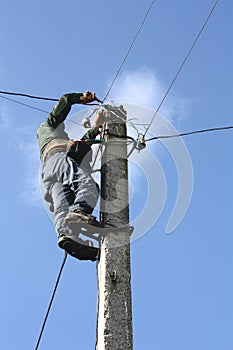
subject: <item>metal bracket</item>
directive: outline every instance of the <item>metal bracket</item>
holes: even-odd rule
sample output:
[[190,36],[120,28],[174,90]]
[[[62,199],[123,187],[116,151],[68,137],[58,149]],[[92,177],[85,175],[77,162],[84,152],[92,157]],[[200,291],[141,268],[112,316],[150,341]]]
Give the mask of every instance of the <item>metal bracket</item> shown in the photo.
[[117,277],[117,273],[116,270],[112,270],[109,274],[112,280],[112,282],[115,282]]

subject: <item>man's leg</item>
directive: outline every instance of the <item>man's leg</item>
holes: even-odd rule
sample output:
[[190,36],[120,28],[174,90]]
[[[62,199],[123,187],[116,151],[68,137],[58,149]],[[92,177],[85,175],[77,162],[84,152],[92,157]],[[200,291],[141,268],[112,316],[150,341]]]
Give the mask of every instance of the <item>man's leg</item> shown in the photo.
[[78,238],[78,236],[71,234],[70,230],[65,222],[65,218],[69,210],[69,205],[73,202],[74,198],[74,193],[69,187],[57,182],[52,185],[51,192],[54,203],[54,224],[59,237],[58,244],[60,248],[64,249],[71,255],[81,260],[87,260],[96,261],[98,257],[99,253],[99,249],[89,246],[89,241],[84,241]]
[[45,194],[46,200],[52,204],[54,208],[54,222],[55,228],[59,237],[58,242],[59,247],[66,250],[71,255],[81,260],[89,260],[94,261],[98,258],[99,250],[98,248],[90,247],[88,241],[77,242],[78,234],[72,233],[65,220],[65,218],[69,212],[70,207],[73,203],[75,199],[75,194],[71,186],[72,180],[74,176],[73,162],[66,157],[65,154],[56,153],[50,157],[43,166],[42,173],[42,177],[45,188]]
[[98,200],[99,193],[99,189],[98,186],[90,174],[83,169],[76,166],[74,174],[74,176],[71,187],[75,195],[75,197],[73,203],[70,207],[70,211],[80,210],[84,212],[85,213],[90,214],[93,212],[94,208],[95,207]]
[[85,228],[88,223],[87,230],[89,231],[93,231],[93,227],[102,227],[95,217],[91,215],[97,202],[99,194],[99,188],[98,186],[90,174],[90,173],[79,167],[75,162],[73,165],[73,176],[71,185],[71,189],[74,191],[75,197],[73,204],[70,207],[70,211],[65,220],[65,221],[72,231],[74,231],[78,229],[83,222]]
[[68,185],[63,185],[62,183],[56,182],[51,186],[50,192],[51,190],[51,195],[53,199],[54,209],[54,223],[56,231],[58,235],[65,235],[69,234],[69,228],[68,228],[66,223],[65,222],[65,218],[69,211],[69,206],[73,203],[74,199],[74,193],[70,188]]

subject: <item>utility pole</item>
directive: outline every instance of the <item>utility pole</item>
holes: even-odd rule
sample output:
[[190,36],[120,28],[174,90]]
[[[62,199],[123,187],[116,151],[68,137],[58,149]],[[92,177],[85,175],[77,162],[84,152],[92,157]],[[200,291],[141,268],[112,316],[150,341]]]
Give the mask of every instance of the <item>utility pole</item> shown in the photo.
[[133,350],[132,321],[131,277],[130,266],[130,230],[128,229],[129,219],[128,186],[128,174],[126,113],[122,106],[118,107],[109,106],[107,109],[107,119],[103,131],[103,137],[106,142],[102,147],[101,184],[101,220],[107,228],[114,227],[124,227],[121,229],[114,229],[104,234],[101,243],[101,252],[97,270],[98,274],[98,302],[97,331],[96,350]]

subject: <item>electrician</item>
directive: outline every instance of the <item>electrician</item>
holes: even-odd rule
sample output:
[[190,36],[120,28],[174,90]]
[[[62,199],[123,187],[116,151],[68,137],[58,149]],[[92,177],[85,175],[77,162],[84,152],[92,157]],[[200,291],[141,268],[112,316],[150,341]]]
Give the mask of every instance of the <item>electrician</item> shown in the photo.
[[98,257],[99,249],[85,243],[91,241],[83,241],[84,245],[79,237],[78,241],[75,235],[71,228],[75,221],[80,224],[88,224],[96,226],[101,226],[95,217],[91,215],[98,200],[99,188],[90,174],[92,153],[91,147],[97,135],[100,134],[100,129],[104,119],[104,111],[100,110],[96,115],[93,127],[83,136],[81,140],[70,140],[68,135],[65,130],[65,126],[64,122],[71,109],[72,105],[77,104],[85,104],[95,101],[100,102],[94,93],[87,91],[83,93],[68,93],[63,95],[45,120],[38,129],[37,134],[40,152],[40,157],[42,165],[41,170],[41,176],[45,194],[44,199],[49,202],[50,210],[54,212],[54,224],[58,237],[58,246],[77,258],[81,260],[90,260],[95,261]]

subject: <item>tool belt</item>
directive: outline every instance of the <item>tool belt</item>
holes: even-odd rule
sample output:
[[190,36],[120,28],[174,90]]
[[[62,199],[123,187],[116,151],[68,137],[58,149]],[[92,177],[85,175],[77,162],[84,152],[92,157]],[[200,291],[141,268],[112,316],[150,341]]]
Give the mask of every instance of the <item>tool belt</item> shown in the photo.
[[53,153],[58,152],[66,152],[67,145],[69,141],[64,139],[55,139],[50,142],[49,143],[46,147],[43,154],[42,158],[42,162],[45,162],[48,157],[50,157]]
[[78,140],[74,141],[70,141],[67,146],[66,151],[67,156],[68,156],[77,162],[79,165],[84,161],[85,164],[90,164],[92,160],[92,150],[90,145],[86,142],[82,140]]
[[91,163],[92,159],[92,151],[91,147],[87,142],[80,140],[70,141],[62,139],[55,139],[49,143],[45,149],[44,153],[42,157],[42,162],[44,162],[53,154],[57,152],[65,152],[67,156],[76,161],[79,165],[83,162],[85,163],[82,165],[88,165]]

